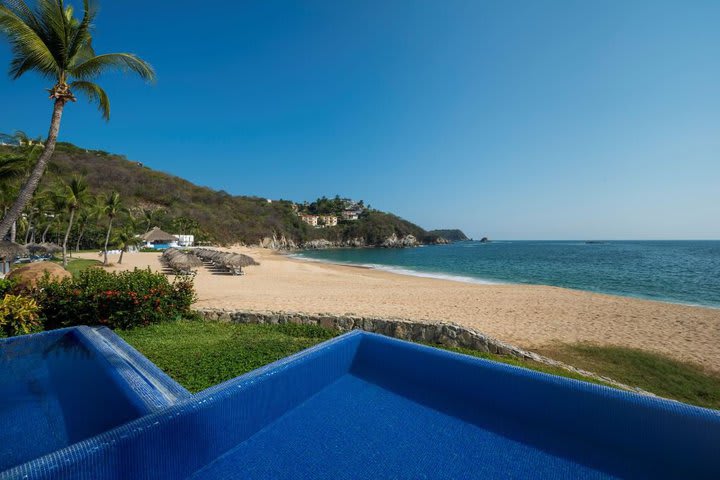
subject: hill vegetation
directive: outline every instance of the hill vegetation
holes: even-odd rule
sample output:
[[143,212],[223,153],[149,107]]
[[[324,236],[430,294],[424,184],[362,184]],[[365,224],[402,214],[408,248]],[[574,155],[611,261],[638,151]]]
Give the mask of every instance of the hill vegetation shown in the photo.
[[[129,161],[123,156],[101,151],[83,149],[71,144],[59,142],[52,158],[48,174],[44,177],[40,193],[51,190],[54,184],[79,176],[84,177],[91,195],[104,196],[113,191],[118,192],[124,207],[129,214],[118,222],[118,228],[124,223],[132,223],[140,234],[155,226],[172,233],[194,234],[198,242],[225,244],[241,243],[256,244],[269,237],[285,238],[299,245],[305,242],[322,238],[335,242],[361,238],[369,245],[378,244],[393,234],[402,237],[413,234],[419,241],[429,243],[437,240],[438,235],[427,232],[420,227],[395,215],[368,208],[360,201],[352,204],[360,213],[357,221],[340,221],[337,226],[318,229],[303,222],[295,211],[318,214],[341,214],[349,199],[329,199],[324,197],[313,202],[295,206],[293,202],[285,200],[269,201],[265,198],[232,195],[226,192],[196,185],[179,177],[151,169],[138,162]],[[80,246],[86,248],[101,247],[105,231],[103,217],[85,226]],[[58,241],[62,233],[61,222],[56,222],[47,228],[47,240]],[[0,155],[11,155],[13,147],[0,147]],[[78,224],[72,235],[75,241],[81,228]]]
[[432,230],[427,234],[443,238],[451,242],[465,241],[469,239],[462,230],[458,229],[440,229],[436,230]]

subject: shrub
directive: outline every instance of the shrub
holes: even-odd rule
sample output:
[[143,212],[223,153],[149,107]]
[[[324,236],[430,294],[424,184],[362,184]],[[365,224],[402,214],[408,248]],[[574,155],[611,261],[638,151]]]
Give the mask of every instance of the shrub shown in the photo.
[[42,331],[42,323],[39,318],[39,307],[34,298],[24,296],[7,294],[0,303],[0,336],[11,336],[27,334]]
[[40,314],[46,329],[52,329],[76,325],[101,325],[113,328],[127,328],[152,324],[165,320],[174,320],[189,314],[191,306],[195,299],[195,294],[191,278],[179,277],[172,283],[162,274],[138,269],[131,271],[111,273],[95,268],[82,271],[75,277],[55,282],[46,279],[40,282],[34,293],[41,308]]
[[15,283],[13,280],[5,278],[0,278],[0,297],[2,297],[6,294],[11,292],[15,285]]

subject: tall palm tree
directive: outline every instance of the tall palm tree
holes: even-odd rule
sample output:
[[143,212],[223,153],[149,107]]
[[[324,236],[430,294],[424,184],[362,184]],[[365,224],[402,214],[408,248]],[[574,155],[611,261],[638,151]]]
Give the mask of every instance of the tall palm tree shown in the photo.
[[132,221],[123,227],[117,234],[114,240],[114,242],[121,251],[118,264],[122,264],[123,256],[126,251],[131,247],[136,246],[142,243],[142,240],[135,234],[135,223]]
[[88,186],[85,180],[81,177],[76,176],[67,184],[63,185],[63,192],[69,215],[69,219],[62,246],[63,252],[63,267],[67,267],[67,245],[69,237],[73,224],[75,214],[78,209],[86,200],[88,193]]
[[121,199],[119,193],[112,191],[104,200],[102,210],[109,220],[104,247],[104,260],[103,265],[108,266],[108,246],[112,229],[113,221],[123,209]]
[[13,56],[10,66],[10,75],[15,80],[28,71],[35,71],[56,83],[49,91],[49,97],[54,103],[48,136],[43,151],[9,211],[0,222],[0,238],[4,237],[30,200],[54,151],[64,108],[67,103],[77,101],[73,92],[83,93],[92,102],[97,103],[102,116],[108,121],[110,114],[109,100],[105,91],[92,81],[107,70],[114,69],[134,72],[147,81],[154,81],[155,72],[149,64],[133,54],[119,53],[96,55],[92,46],[92,23],[97,13],[92,0],[83,0],[83,19],[75,18],[72,6],[65,6],[64,0],[38,0],[34,11],[22,0],[0,0],[0,33],[4,33],[9,40]]
[[82,239],[88,226],[96,220],[98,216],[98,209],[93,205],[84,205],[78,212],[76,224],[78,228],[75,251],[79,253]]

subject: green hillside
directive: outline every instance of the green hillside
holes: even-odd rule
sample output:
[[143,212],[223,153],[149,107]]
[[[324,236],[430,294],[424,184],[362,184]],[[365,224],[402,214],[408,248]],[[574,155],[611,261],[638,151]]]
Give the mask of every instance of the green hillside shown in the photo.
[[[127,160],[124,156],[83,149],[67,143],[59,143],[51,162],[51,166],[43,181],[43,187],[49,189],[60,178],[67,179],[75,175],[84,175],[93,194],[105,194],[113,190],[119,192],[126,207],[142,223],[142,212],[153,212],[152,224],[170,232],[195,234],[200,241],[228,244],[239,242],[256,244],[266,237],[284,237],[298,244],[321,238],[334,242],[362,238],[368,244],[379,244],[393,234],[402,237],[412,234],[420,241],[431,242],[437,238],[420,227],[394,215],[366,208],[357,221],[340,222],[339,226],[317,229],[303,223],[293,209],[293,202],[281,200],[268,201],[263,198],[231,195],[225,192],[195,185],[184,179],[162,172],[153,170],[137,162]],[[99,225],[96,232],[91,228],[83,239],[83,246],[93,249],[104,231]],[[331,207],[323,204],[323,198],[299,208],[304,212],[308,205],[326,209]],[[0,154],[11,152],[10,147],[0,147]],[[59,226],[55,234],[60,232]]]

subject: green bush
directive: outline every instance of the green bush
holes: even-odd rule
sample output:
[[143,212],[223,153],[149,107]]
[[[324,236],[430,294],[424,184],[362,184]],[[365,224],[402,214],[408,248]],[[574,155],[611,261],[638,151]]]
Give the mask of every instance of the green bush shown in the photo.
[[6,294],[11,292],[13,288],[15,283],[13,280],[7,279],[1,279],[0,277],[0,297],[2,297]]
[[28,334],[42,331],[42,323],[38,316],[39,307],[35,299],[26,296],[14,295],[9,294],[4,296],[0,304],[0,336],[11,336]]
[[101,325],[113,328],[127,328],[152,324],[165,320],[174,320],[190,314],[190,308],[196,297],[191,278],[179,277],[172,283],[162,274],[138,269],[131,271],[110,273],[100,269],[91,268],[80,272],[74,277],[56,281],[45,279],[40,282],[34,294],[40,306],[40,314],[46,329],[52,329],[76,325]]

